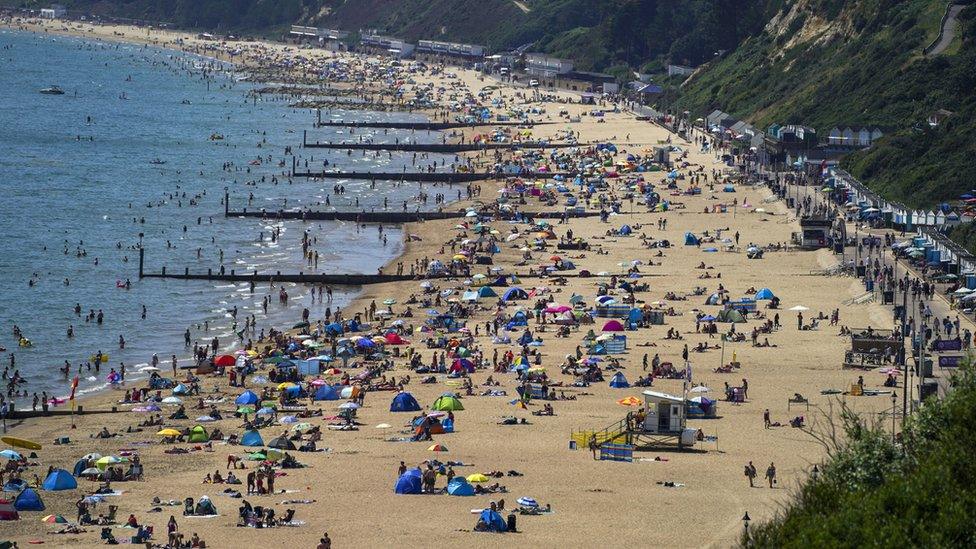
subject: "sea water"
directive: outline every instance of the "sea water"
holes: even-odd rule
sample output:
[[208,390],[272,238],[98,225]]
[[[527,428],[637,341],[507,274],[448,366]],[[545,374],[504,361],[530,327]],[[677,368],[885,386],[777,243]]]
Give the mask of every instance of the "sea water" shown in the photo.
[[[184,331],[190,329],[193,340],[208,345],[214,336],[225,349],[239,346],[230,311],[237,306],[239,331],[247,315],[256,314],[258,328],[287,328],[300,320],[302,308],[310,306],[313,320],[328,307],[342,307],[355,294],[336,288],[334,303],[311,303],[305,287],[260,284],[252,294],[247,284],[138,278],[138,245],[146,249],[146,271],[229,269],[269,272],[373,273],[400,251],[401,233],[396,227],[383,228],[388,240],[384,245],[377,227],[338,222],[305,223],[224,218],[222,198],[229,191],[232,208],[382,209],[386,197],[392,210],[434,207],[416,202],[417,186],[379,182],[374,190],[368,181],[289,181],[290,158],[283,154],[286,145],[319,170],[326,159],[330,169],[399,171],[412,162],[408,153],[377,156],[320,149],[299,150],[305,128],[311,140],[352,141],[361,136],[340,128],[311,129],[314,112],[289,108],[286,101],[246,93],[255,86],[211,60],[162,49],[21,32],[0,32],[0,309],[0,368],[9,366],[11,353],[30,393],[67,394],[70,381],[58,369],[68,360],[71,378],[97,351],[110,355],[100,372],[81,368],[80,393],[103,389],[109,369],[127,365],[127,379],[146,375],[139,372],[156,352],[167,371],[173,353],[184,360],[191,353],[183,344]],[[438,143],[441,136],[376,131],[375,141],[406,139]],[[304,263],[301,236],[307,231],[319,256],[318,272]],[[327,117],[417,119],[416,115],[332,112]],[[33,346],[20,347],[12,331],[15,324]],[[53,84],[62,87],[65,95],[44,95],[38,91]],[[91,310],[104,314],[103,324],[85,320]],[[277,293],[283,286],[290,296],[288,306],[280,304]],[[266,294],[272,302],[266,315],[260,306]],[[16,406],[29,407],[31,398],[20,397]],[[345,195],[332,194],[336,183],[345,187]],[[282,236],[272,242],[271,233],[277,227]]]

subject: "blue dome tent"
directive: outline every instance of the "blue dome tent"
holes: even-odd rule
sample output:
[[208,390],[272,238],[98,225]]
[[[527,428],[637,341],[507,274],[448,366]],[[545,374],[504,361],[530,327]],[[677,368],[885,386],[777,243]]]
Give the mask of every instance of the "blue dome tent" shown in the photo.
[[755,295],[755,300],[770,300],[775,297],[772,291],[768,288],[761,288]]
[[77,481],[69,472],[63,469],[56,469],[47,476],[42,485],[42,488],[47,491],[55,491],[68,490],[77,488]]
[[528,299],[528,294],[524,290],[518,287],[510,287],[503,295],[502,300],[507,301],[515,300],[520,299]]
[[259,432],[255,430],[251,430],[247,431],[242,435],[240,443],[242,446],[257,447],[264,447],[264,442]]
[[422,410],[422,408],[410,392],[401,392],[395,396],[392,400],[390,407],[390,412],[414,412]]
[[632,229],[630,225],[629,225],[624,224],[621,228],[620,227],[619,234],[623,236],[631,235],[632,233]]
[[629,388],[630,384],[622,372],[617,372],[611,379],[608,385],[612,388]]
[[685,245],[690,246],[696,246],[700,244],[699,240],[694,234],[690,232],[686,232],[685,237]]
[[420,469],[415,468],[413,469],[409,469],[402,475],[398,479],[395,485],[395,493],[400,494],[419,494],[422,492],[421,487],[421,473]]
[[499,513],[489,508],[483,510],[480,516],[480,521],[483,521],[487,525],[488,531],[497,532],[503,532],[507,531],[507,525],[505,521]]
[[480,288],[477,293],[478,297],[482,298],[497,297],[498,295],[491,287],[486,285]]
[[235,404],[239,406],[253,405],[258,403],[260,400],[259,396],[255,393],[253,391],[247,390],[235,399]]
[[447,494],[455,496],[475,496],[475,488],[462,476],[458,476],[453,478],[448,484],[447,489]]
[[328,384],[324,384],[317,388],[313,396],[313,400],[317,401],[324,400],[339,400],[340,396],[334,387]]
[[45,506],[38,493],[32,488],[27,487],[14,499],[14,506],[17,511],[45,511]]

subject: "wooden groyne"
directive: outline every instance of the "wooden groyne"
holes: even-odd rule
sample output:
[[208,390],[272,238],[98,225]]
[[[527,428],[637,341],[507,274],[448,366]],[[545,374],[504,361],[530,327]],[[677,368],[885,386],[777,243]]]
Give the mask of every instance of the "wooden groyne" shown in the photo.
[[346,179],[379,181],[386,180],[391,181],[443,183],[461,183],[494,179],[501,179],[509,177],[527,179],[547,179],[559,176],[568,179],[573,177],[569,174],[560,172],[522,172],[516,173],[494,172],[359,172],[324,171],[313,172],[308,170],[304,171],[297,171],[297,159],[293,156],[293,164],[291,172],[292,177],[316,178],[321,179]]
[[[346,274],[285,273],[278,271],[274,273],[258,273],[257,271],[238,273],[233,268],[229,272],[222,267],[216,271],[208,269],[206,273],[191,273],[187,267],[181,272],[167,271],[165,266],[158,272],[144,272],[144,249],[140,249],[139,270],[139,279],[150,278],[184,280],[197,280],[248,283],[268,282],[306,284],[321,284],[339,286],[359,286],[395,282],[447,279],[464,279],[466,275],[446,274],[364,274],[360,273]],[[530,273],[513,273],[518,278],[578,278],[580,273]],[[623,278],[623,273],[615,276]]]
[[552,124],[551,122],[511,121],[479,122],[475,123],[453,122],[405,122],[383,121],[321,121],[321,110],[317,110],[317,118],[314,127],[347,127],[400,129],[428,131],[438,131],[461,128],[512,126],[528,127]]
[[494,150],[539,149],[553,149],[577,147],[589,147],[585,144],[563,143],[527,142],[499,143],[474,143],[452,144],[448,143],[436,144],[402,143],[350,143],[308,142],[307,130],[303,136],[303,147],[310,148],[385,151],[441,153],[448,154]]
[[[366,224],[399,224],[448,219],[461,219],[466,217],[466,212],[460,211],[426,211],[402,212],[394,211],[372,212],[290,210],[281,210],[269,212],[265,210],[258,210],[248,211],[246,208],[240,211],[225,211],[225,217],[241,217],[280,220],[327,221],[345,221]],[[558,219],[563,217],[564,213],[556,211],[548,212],[520,212],[524,218],[537,219]],[[593,217],[600,216],[599,212],[585,212],[567,211],[564,216],[574,218]]]

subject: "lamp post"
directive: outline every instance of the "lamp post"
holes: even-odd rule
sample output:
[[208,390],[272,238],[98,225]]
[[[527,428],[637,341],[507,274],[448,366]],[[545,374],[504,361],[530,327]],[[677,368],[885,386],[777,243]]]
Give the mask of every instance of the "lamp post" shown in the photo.
[[751,519],[747,510],[741,520],[743,521],[744,525],[744,537],[746,542],[748,543],[749,537],[749,526]]
[[891,395],[892,409],[892,444],[894,445],[896,441],[895,428],[896,430],[896,416],[897,396],[897,392],[893,390]]

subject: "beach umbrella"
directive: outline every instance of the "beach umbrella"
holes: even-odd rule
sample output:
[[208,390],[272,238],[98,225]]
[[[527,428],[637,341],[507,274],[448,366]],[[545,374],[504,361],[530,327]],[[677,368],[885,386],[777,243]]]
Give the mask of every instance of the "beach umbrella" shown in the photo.
[[617,400],[617,403],[623,406],[634,407],[642,405],[642,400],[634,396],[630,396]]
[[302,422],[302,423],[295,424],[292,428],[293,431],[304,431],[308,430],[312,428],[312,424],[306,422]]
[[234,366],[236,361],[235,357],[231,355],[221,355],[215,359],[214,364],[220,367],[225,367]]
[[244,414],[251,414],[255,412],[255,408],[252,406],[241,406],[237,408],[237,413]]
[[279,419],[279,422],[283,424],[293,424],[298,422],[298,418],[296,416],[292,415],[287,415]]
[[689,391],[692,393],[706,393],[711,392],[709,388],[705,386],[696,386]]
[[106,456],[99,459],[95,462],[96,467],[101,470],[106,469],[110,465],[121,463],[128,460],[125,458],[114,456]]
[[339,409],[346,410],[354,410],[360,408],[360,405],[354,402],[346,402],[338,407]]
[[392,305],[397,303],[398,302],[394,299],[390,298],[383,301],[383,304],[388,305]]
[[47,515],[40,520],[45,523],[58,524],[66,524],[70,521],[61,515],[55,515]]
[[166,437],[177,436],[181,435],[180,431],[171,428],[167,428],[161,430],[156,433],[157,435]]
[[792,307],[788,310],[793,311],[805,311],[810,310],[806,307],[801,305],[797,305],[797,306]]
[[442,444],[435,444],[428,447],[428,451],[439,452],[447,452],[448,448]]
[[466,480],[471,483],[482,483],[489,482],[490,478],[481,473],[477,473],[466,476]]
[[18,452],[8,449],[0,451],[0,458],[11,460],[19,460],[23,458]]
[[517,499],[516,502],[520,506],[528,508],[537,508],[539,503],[533,498],[524,496]]
[[173,404],[173,405],[182,403],[182,400],[179,398],[174,396],[170,396],[162,399],[161,403],[166,404]]
[[91,467],[85,469],[80,472],[79,476],[89,477],[101,475],[101,471],[95,467]]

